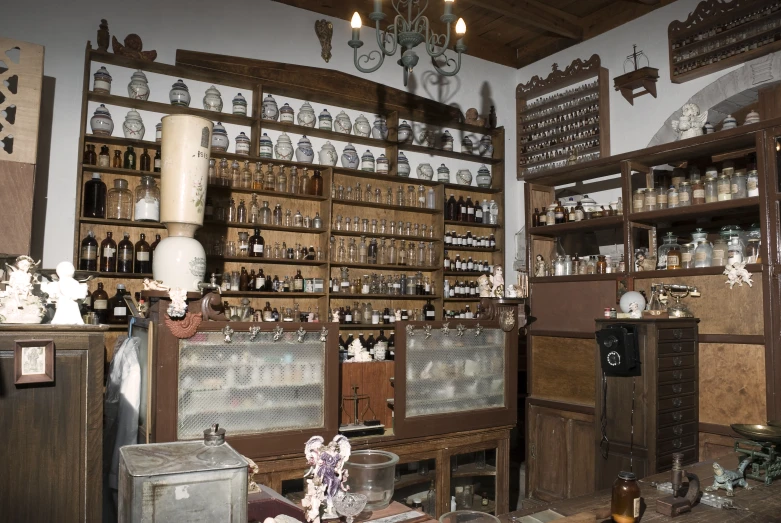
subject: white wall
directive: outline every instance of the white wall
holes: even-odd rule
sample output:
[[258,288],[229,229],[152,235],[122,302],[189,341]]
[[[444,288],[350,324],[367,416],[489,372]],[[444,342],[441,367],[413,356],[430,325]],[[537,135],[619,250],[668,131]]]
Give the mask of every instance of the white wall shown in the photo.
[[[265,0],[239,0],[222,4],[209,0],[189,0],[183,3],[139,0],[129,3],[92,0],[42,0],[34,3],[14,2],[3,6],[0,17],[0,32],[3,36],[41,44],[46,47],[45,75],[56,80],[44,246],[44,267],[52,267],[65,258],[71,260],[77,175],[76,167],[80,160],[78,145],[84,50],[87,39],[94,43],[100,18],[108,19],[110,32],[122,41],[127,33],[136,32],[142,37],[145,49],[157,49],[159,62],[173,64],[177,48],[337,69],[351,74],[362,75],[354,68],[352,50],[347,46],[350,30],[348,21],[334,20],[333,56],[327,65],[320,57],[320,45],[314,31],[314,22],[323,16]],[[458,105],[463,111],[470,107],[487,108],[490,104],[497,107],[500,125],[506,126],[507,166],[515,166],[514,88],[516,81],[516,70],[467,56],[463,61],[461,74],[438,85],[431,83],[442,77],[425,73],[431,70],[430,62],[422,56],[409,88],[419,95]],[[395,58],[387,59],[381,70],[365,77],[397,88],[403,88],[401,70]],[[166,102],[172,79],[150,74],[151,100]],[[115,68],[112,93],[123,93],[129,79],[129,71]],[[187,81],[193,96],[193,106],[200,106],[204,85]],[[373,29],[363,28],[364,50],[376,48]],[[148,136],[153,132],[160,115],[143,114]],[[115,123],[114,135],[121,136],[121,122],[126,111],[118,109],[112,112]],[[459,165],[448,161],[452,178],[459,167],[470,167],[475,175],[478,164]],[[223,90],[223,99],[228,106],[236,90]],[[432,2],[432,16],[438,17],[439,2]],[[515,171],[508,168],[507,181],[514,184]],[[231,144],[239,130],[228,128]],[[508,259],[512,260],[515,251],[508,244]],[[516,228],[510,224],[506,230],[511,237]],[[418,159],[409,157],[414,168]],[[339,109],[331,107],[334,117]],[[297,110],[298,102],[290,104]]]

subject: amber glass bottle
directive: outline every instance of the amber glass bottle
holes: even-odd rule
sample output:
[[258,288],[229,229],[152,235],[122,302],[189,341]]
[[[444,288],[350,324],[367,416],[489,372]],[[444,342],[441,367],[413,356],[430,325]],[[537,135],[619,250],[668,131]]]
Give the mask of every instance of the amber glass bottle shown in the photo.
[[132,146],[128,146],[124,154],[124,158],[123,167],[126,169],[137,169],[136,154]]
[[111,167],[114,168],[122,168],[122,158],[121,153],[119,150],[115,150],[113,160],[112,158],[112,163]]
[[109,230],[106,234],[106,238],[101,243],[100,250],[101,254],[99,266],[99,270],[102,272],[116,272],[116,255],[117,245],[113,238],[113,233]]
[[298,269],[293,281],[293,292],[304,292],[304,281],[300,269]]
[[309,194],[318,196],[322,196],[323,192],[323,179],[320,170],[314,169],[314,174],[310,182],[309,189]]
[[96,165],[97,161],[97,157],[95,151],[94,145],[87,144],[85,150],[83,154],[83,163],[89,165]]
[[264,257],[264,247],[265,243],[264,239],[260,234],[260,229],[255,227],[254,234],[249,239],[249,257]]
[[457,202],[453,194],[451,194],[447,202],[446,209],[446,214],[445,219],[454,221],[457,220],[458,212],[458,207]]
[[135,245],[135,259],[134,272],[137,273],[147,274],[152,272],[151,261],[151,248],[145,238],[145,234],[141,232],[139,241]]
[[117,247],[116,268],[116,272],[123,273],[133,273],[134,257],[134,248],[132,243],[129,239],[129,233],[125,232],[123,240],[120,241]]
[[615,523],[635,523],[640,515],[640,510],[641,500],[640,491],[635,474],[631,472],[627,472],[621,471],[612,486],[611,509],[612,518]]
[[123,324],[127,323],[128,316],[127,305],[124,300],[123,296],[129,294],[124,284],[117,284],[117,294],[108,300],[108,318],[107,323],[116,324]]
[[155,240],[150,246],[150,268],[152,265],[154,256],[154,252],[161,240],[161,236],[158,234],[155,235]]
[[79,270],[93,271],[97,271],[98,267],[98,243],[94,236],[93,232],[89,231],[87,236],[82,240],[81,245],[79,265]]
[[104,324],[108,323],[108,295],[104,288],[103,282],[99,282],[96,289],[92,294],[91,300],[92,302],[92,310],[98,318],[99,323]]
[[140,171],[151,171],[151,158],[146,148],[145,147],[139,161],[140,163]]

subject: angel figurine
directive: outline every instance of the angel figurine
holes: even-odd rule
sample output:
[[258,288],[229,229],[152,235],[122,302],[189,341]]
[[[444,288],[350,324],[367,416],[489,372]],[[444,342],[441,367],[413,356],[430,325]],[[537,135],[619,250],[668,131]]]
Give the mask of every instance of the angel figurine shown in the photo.
[[494,297],[504,297],[504,285],[503,272],[502,267],[497,265],[494,269],[494,274],[490,278],[493,287],[492,290]]
[[50,324],[69,325],[84,325],[77,300],[84,300],[88,293],[87,284],[74,279],[75,269],[72,263],[64,261],[57,264],[56,271],[59,280],[42,284],[42,288],[49,296],[49,301],[56,303],[56,312]]
[[698,106],[693,103],[686,103],[682,109],[682,115],[679,120],[672,120],[672,124],[673,130],[679,133],[679,139],[682,140],[698,136],[704,134],[703,128],[707,120],[708,110],[701,114]]
[[[302,501],[302,505],[306,510],[305,516],[309,523],[319,523],[321,519],[338,519],[339,515],[335,512],[334,501],[338,494],[345,492],[349,489],[345,484],[349,475],[343,467],[350,457],[351,445],[344,435],[336,435],[328,445],[324,445],[324,439],[320,436],[312,436],[305,445],[305,456],[310,468],[304,476],[307,484],[306,495]],[[324,500],[326,505],[325,511],[321,517],[319,509]]]

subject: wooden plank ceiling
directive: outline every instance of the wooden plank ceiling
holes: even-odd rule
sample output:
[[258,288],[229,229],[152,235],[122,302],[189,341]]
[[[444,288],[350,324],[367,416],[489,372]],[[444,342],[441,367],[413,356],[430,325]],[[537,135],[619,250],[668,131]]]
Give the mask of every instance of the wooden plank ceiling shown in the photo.
[[[467,26],[466,41],[468,48],[467,54],[510,67],[521,68],[583,41],[603,33],[670,3],[675,0],[455,0],[454,12],[465,20]],[[360,13],[365,26],[370,24],[369,15],[374,4],[368,0],[273,0],[281,3],[348,21],[356,10]],[[441,33],[443,25],[439,20],[442,10],[442,0],[429,0],[429,7],[426,13],[432,23],[432,30]],[[334,45],[345,45],[350,34],[334,34]],[[384,7],[388,22],[393,11],[390,1],[384,1]],[[364,49],[376,49],[376,43],[372,39]]]

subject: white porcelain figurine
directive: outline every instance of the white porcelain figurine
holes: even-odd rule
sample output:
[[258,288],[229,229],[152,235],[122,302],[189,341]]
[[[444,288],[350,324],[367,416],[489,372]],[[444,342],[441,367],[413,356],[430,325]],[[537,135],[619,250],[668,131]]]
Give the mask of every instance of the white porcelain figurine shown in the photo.
[[686,103],[682,109],[682,116],[677,120],[672,120],[671,124],[674,131],[678,133],[681,140],[699,136],[704,133],[703,128],[707,120],[708,110],[701,114],[698,106],[693,103]]
[[81,283],[74,278],[75,270],[74,265],[66,260],[57,264],[56,271],[59,280],[42,285],[43,289],[49,296],[49,301],[56,304],[56,311],[51,323],[58,325],[84,325],[77,300],[85,299],[89,291],[86,283]]

